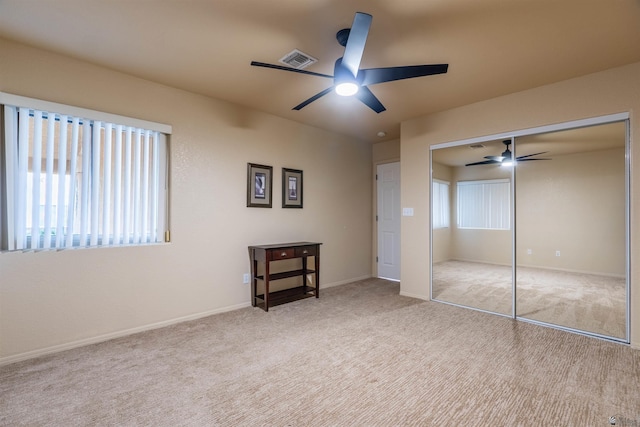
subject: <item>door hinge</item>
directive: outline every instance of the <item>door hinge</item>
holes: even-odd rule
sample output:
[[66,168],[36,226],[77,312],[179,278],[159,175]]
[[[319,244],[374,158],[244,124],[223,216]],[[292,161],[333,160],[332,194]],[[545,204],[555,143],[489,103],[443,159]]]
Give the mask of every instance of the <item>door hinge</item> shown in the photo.
[[376,174],[375,176],[376,182],[378,179],[378,174]]
[[378,258],[376,255],[376,263],[378,263]]
[[376,220],[377,222],[378,220],[378,216],[377,214],[375,218]]

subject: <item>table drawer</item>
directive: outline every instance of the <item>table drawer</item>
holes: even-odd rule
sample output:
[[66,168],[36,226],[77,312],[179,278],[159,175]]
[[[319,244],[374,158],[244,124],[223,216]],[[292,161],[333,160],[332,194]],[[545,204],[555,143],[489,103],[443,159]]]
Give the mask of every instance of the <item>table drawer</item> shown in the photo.
[[303,246],[299,247],[295,247],[295,253],[296,257],[313,256],[317,255],[317,246]]
[[271,261],[275,261],[285,259],[295,258],[296,257],[294,248],[282,248],[278,249],[273,249],[268,251],[267,258]]

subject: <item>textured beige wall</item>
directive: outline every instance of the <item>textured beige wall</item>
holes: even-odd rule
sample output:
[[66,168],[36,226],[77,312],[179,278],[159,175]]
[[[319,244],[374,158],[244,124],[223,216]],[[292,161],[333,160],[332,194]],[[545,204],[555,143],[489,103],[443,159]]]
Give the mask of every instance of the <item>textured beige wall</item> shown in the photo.
[[[543,267],[564,270],[616,276],[625,276],[625,148],[600,151],[553,157],[553,162],[535,162],[533,169],[521,168],[516,175],[517,195],[516,204],[517,245],[516,249],[518,265]],[[560,258],[554,255],[558,249],[561,253]],[[528,256],[527,249],[533,252]]]
[[[429,180],[429,146],[436,144],[524,129],[622,112],[629,112],[631,119],[631,165],[640,163],[640,148],[634,145],[634,136],[640,135],[640,63],[625,66],[477,103],[408,121],[402,124],[401,152],[402,164],[402,206],[414,208],[414,217],[403,217],[402,230],[402,254],[424,253],[421,257],[409,256],[403,257],[401,290],[403,294],[429,299],[429,265],[422,260],[428,259],[429,223],[428,189],[423,184]],[[633,249],[640,247],[640,235],[633,226],[631,232],[631,344],[640,348],[640,252]],[[640,192],[640,188],[632,185],[630,221],[632,225],[640,223],[640,207],[637,203]],[[636,168],[632,170],[631,183],[640,182],[640,170]]]
[[[116,72],[0,39],[0,91],[169,124],[173,126],[171,141],[171,243],[156,246],[0,254],[0,363],[6,362],[204,314],[245,306],[250,303],[250,286],[242,283],[242,274],[249,271],[247,245],[306,240],[322,242],[321,287],[371,276],[371,206],[372,148],[370,144]],[[246,208],[246,162],[266,164],[274,167],[273,209]],[[304,170],[304,209],[281,209],[281,167]]]
[[372,147],[372,158],[374,164],[379,164],[392,162],[400,160],[400,139],[396,139],[390,141],[375,143]]

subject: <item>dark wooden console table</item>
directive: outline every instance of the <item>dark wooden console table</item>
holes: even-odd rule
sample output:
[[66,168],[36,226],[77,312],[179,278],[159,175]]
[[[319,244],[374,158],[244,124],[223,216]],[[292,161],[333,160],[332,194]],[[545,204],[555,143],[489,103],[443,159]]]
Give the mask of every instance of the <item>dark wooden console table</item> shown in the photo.
[[[294,243],[272,244],[265,245],[248,246],[251,263],[252,291],[251,300],[254,307],[258,306],[268,311],[269,307],[315,296],[319,298],[320,243],[312,242],[298,242]],[[270,281],[297,276],[302,276],[302,285],[296,287],[274,292],[269,292],[269,285]],[[276,261],[301,258],[301,269],[275,273],[270,273],[270,263]],[[259,280],[264,281],[264,294],[257,295],[257,285]],[[307,286],[307,277],[311,274],[315,274],[315,286]],[[308,269],[307,260],[308,256],[314,256],[314,269]],[[258,269],[259,262],[264,262],[264,274],[259,276]]]

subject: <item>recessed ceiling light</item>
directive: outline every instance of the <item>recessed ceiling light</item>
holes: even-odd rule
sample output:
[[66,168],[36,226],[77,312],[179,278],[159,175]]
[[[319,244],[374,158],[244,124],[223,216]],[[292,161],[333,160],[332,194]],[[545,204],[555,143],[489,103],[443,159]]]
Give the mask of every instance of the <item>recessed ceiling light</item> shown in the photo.
[[379,131],[377,134],[378,137],[382,138],[386,136],[387,135],[386,132],[382,131]]

